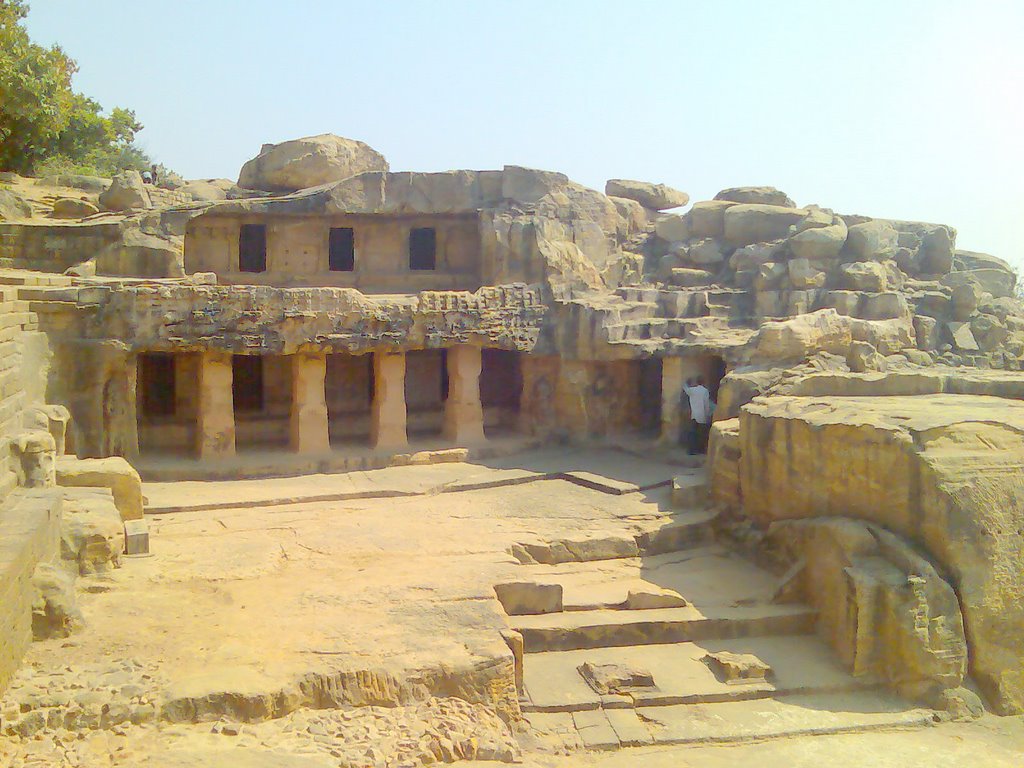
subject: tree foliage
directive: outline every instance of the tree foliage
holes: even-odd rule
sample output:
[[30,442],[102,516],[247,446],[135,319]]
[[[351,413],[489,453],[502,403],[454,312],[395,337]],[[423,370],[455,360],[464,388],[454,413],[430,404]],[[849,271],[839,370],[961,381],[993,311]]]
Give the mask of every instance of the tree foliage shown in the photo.
[[76,171],[108,176],[127,168],[141,170],[149,167],[151,160],[134,142],[136,133],[143,128],[132,110],[114,108],[109,115],[103,115],[101,105],[94,100],[72,90],[72,78],[78,66],[59,46],[45,47],[32,43],[23,24],[28,8],[26,0],[0,0],[0,169],[26,174],[42,171]]

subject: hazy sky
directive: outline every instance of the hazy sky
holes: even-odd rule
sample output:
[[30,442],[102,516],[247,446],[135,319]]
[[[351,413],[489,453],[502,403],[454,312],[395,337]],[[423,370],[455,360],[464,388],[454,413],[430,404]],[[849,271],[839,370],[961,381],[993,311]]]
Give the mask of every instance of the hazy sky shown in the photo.
[[721,1],[614,2],[445,0],[396,2],[304,0],[31,0],[28,30],[39,43],[59,42],[80,65],[75,87],[108,107],[132,107],[146,127],[139,141],[154,157],[188,177],[237,177],[239,167],[264,144],[327,131],[366,141],[385,155],[395,170],[439,170],[519,164],[561,171],[602,191],[605,178],[624,177],[664,182],[705,200],[728,185],[769,184],[783,189],[800,204],[817,203],[841,212],[949,223],[958,228],[961,248],[988,251],[1024,267],[1024,0]]

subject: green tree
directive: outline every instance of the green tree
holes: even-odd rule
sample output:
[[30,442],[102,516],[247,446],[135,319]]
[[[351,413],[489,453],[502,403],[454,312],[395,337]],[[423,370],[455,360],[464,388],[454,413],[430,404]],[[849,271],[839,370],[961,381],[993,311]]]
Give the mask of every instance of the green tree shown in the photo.
[[0,170],[11,170],[24,174],[36,172],[80,172],[108,176],[124,169],[145,170],[153,161],[134,142],[136,135],[143,127],[132,110],[115,107],[107,117],[98,102],[72,90],[71,82],[78,65],[57,46],[47,48],[32,43],[22,23],[29,9],[26,0],[0,0]]
[[32,43],[22,23],[29,7],[23,0],[0,0],[0,168],[22,172],[29,172],[36,162],[46,155],[68,123],[73,99],[71,79],[76,69],[75,63],[57,46],[46,48]]

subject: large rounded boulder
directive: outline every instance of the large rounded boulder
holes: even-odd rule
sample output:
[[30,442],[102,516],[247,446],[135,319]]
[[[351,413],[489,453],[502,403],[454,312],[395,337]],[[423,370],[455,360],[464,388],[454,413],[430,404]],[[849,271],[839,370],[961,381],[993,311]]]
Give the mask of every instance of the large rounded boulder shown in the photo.
[[272,144],[265,144],[258,156],[245,163],[241,169],[238,181],[238,187],[274,192],[291,192],[345,179],[366,172],[390,170],[387,161],[381,154],[363,142],[330,134],[325,134]]

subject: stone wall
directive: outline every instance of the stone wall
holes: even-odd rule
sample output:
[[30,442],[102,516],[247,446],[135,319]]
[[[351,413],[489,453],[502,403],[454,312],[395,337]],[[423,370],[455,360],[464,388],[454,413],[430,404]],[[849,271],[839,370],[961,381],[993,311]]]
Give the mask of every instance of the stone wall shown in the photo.
[[60,527],[60,494],[51,490],[33,493],[16,492],[17,498],[8,498],[0,510],[0,692],[5,689],[33,637],[32,626],[33,605],[39,595],[31,582],[37,564],[55,559],[59,551]]
[[58,553],[60,513],[59,498],[50,489],[28,490],[19,488],[19,475],[25,474],[13,446],[29,425],[26,421],[26,409],[43,403],[44,382],[48,364],[45,339],[37,330],[37,318],[29,309],[29,302],[17,299],[17,286],[0,285],[0,690],[4,689],[32,638],[32,605],[37,596],[31,582],[37,563],[53,559]]
[[[361,215],[305,216],[217,216],[206,214],[193,219],[188,226],[185,238],[185,269],[186,273],[215,272],[221,284],[296,286],[331,286],[356,288],[365,293],[412,293],[425,290],[477,290],[481,285],[479,216],[473,214],[438,216],[383,216]],[[239,232],[242,224],[264,224],[266,228],[266,272],[239,272]],[[432,270],[410,270],[409,265],[409,238],[412,228],[433,228],[436,233],[436,268]],[[330,271],[328,257],[328,232],[335,227],[352,228],[354,236],[354,269],[350,271]]]

